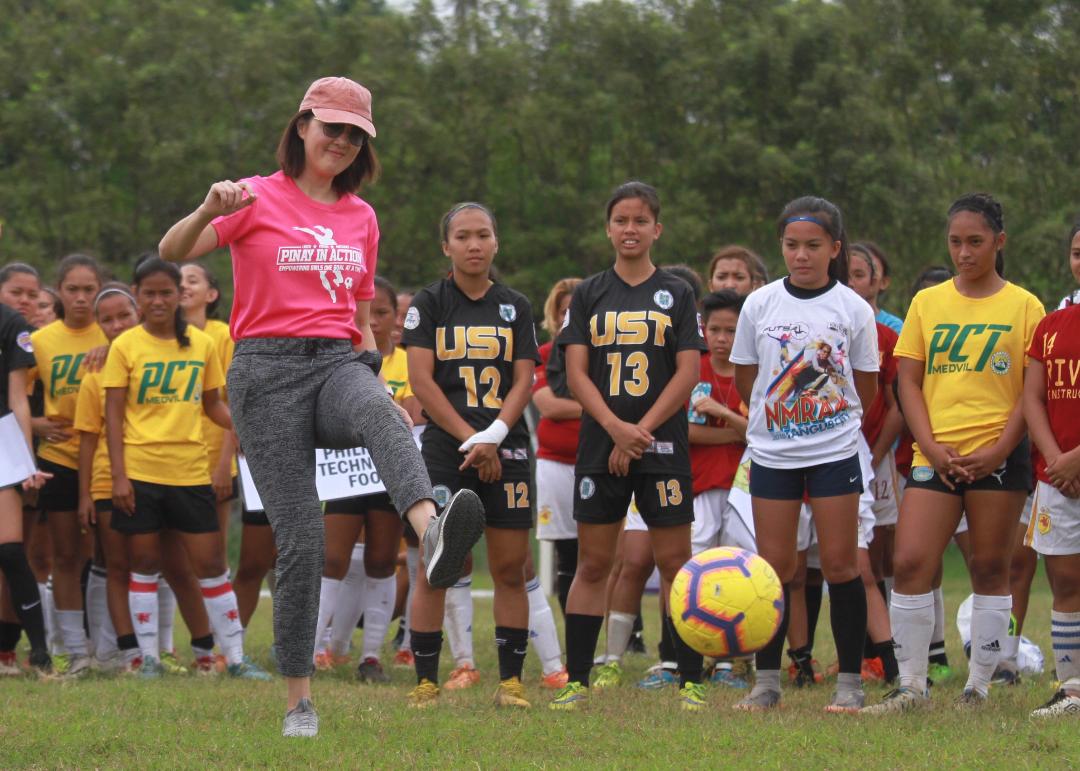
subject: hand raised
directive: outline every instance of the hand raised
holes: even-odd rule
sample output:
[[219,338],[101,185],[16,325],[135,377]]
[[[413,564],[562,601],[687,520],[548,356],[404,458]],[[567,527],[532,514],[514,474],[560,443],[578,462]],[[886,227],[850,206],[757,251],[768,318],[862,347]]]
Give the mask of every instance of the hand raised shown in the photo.
[[248,183],[225,180],[213,184],[210,188],[205,199],[200,208],[206,215],[214,218],[231,214],[254,203],[256,199],[254,192]]

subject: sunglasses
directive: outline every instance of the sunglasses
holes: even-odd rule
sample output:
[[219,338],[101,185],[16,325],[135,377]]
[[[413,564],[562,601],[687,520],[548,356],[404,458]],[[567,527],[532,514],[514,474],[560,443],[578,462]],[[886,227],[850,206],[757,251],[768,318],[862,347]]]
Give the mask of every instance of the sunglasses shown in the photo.
[[350,144],[355,147],[362,147],[368,136],[363,130],[350,124],[338,123],[326,123],[320,121],[324,135],[328,138],[335,139],[339,137],[348,130],[347,138]]

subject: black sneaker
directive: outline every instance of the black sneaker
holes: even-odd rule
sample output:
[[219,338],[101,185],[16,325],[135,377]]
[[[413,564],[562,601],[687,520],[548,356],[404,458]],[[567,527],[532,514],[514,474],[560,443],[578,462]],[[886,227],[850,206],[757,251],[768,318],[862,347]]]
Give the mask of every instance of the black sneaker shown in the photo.
[[627,652],[633,654],[647,654],[647,649],[642,632],[637,632],[632,634],[628,642]]
[[379,660],[373,657],[367,657],[359,664],[356,675],[358,680],[365,683],[382,684],[390,683],[391,679],[384,671]]
[[485,522],[483,505],[478,496],[471,490],[463,489],[456,492],[440,515],[431,518],[422,538],[427,579],[432,588],[450,588],[460,579],[467,557],[483,533]]

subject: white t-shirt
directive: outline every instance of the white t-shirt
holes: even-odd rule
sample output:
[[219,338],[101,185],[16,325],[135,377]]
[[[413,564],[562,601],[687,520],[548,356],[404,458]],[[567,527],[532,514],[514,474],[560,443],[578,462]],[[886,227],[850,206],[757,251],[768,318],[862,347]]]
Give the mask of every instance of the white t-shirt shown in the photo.
[[741,365],[759,365],[750,403],[747,442],[753,462],[771,468],[797,468],[848,459],[856,454],[863,410],[854,385],[853,370],[876,373],[879,368],[876,322],[870,305],[849,288],[839,283],[807,300],[794,296],[781,278],[749,295],[740,315],[730,361]]

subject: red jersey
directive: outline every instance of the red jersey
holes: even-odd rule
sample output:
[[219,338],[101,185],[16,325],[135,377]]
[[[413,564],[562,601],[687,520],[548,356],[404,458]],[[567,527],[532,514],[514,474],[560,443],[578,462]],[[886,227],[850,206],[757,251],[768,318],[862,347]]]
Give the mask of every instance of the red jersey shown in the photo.
[[[698,494],[711,489],[730,489],[746,446],[742,441],[723,445],[690,444],[690,458],[694,493]],[[709,353],[701,356],[699,382],[711,385],[710,398],[744,416],[748,414],[735,386],[734,378],[717,374],[712,367]],[[708,416],[708,427],[725,427],[726,422]]]
[[[580,427],[580,419],[575,419],[558,421],[541,417],[537,427],[538,451],[536,457],[573,465],[576,461]],[[536,366],[533,394],[548,385],[546,367],[551,354],[553,343],[547,342],[539,347],[538,352],[542,361]]]
[[[1043,363],[1046,368],[1046,407],[1050,425],[1061,452],[1066,452],[1080,445],[1080,306],[1070,306],[1044,317],[1036,327],[1027,355],[1032,359]],[[1043,459],[1039,453],[1035,458],[1036,473],[1039,480],[1049,483]]]
[[885,391],[892,388],[897,376],[897,363],[893,353],[898,339],[897,333],[878,321],[877,325],[879,359],[878,388],[874,399],[864,414],[862,424],[862,431],[871,449],[881,433],[887,409],[885,398]]

